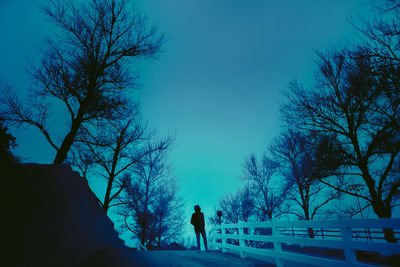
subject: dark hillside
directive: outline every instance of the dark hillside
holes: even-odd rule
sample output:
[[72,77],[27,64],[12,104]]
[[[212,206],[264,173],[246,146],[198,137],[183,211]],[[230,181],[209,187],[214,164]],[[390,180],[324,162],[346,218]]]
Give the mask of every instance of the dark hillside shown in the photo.
[[124,249],[123,241],[119,239],[111,221],[104,213],[98,204],[86,181],[75,172],[68,165],[42,165],[29,164],[25,165],[0,165],[1,187],[1,204],[0,237],[2,248],[0,253],[2,266],[76,266],[95,253]]

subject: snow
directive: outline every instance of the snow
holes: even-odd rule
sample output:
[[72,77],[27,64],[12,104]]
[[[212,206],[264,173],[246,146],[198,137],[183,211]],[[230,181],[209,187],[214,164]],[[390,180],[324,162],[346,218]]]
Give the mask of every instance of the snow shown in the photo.
[[175,251],[118,251],[100,254],[94,256],[84,265],[81,267],[97,266],[101,267],[112,266],[126,267],[131,266],[143,266],[166,267],[170,266],[183,267],[203,267],[208,266],[235,267],[243,267],[250,266],[254,267],[269,266],[276,266],[262,261],[250,259],[242,259],[236,255],[228,254],[223,254],[220,252],[205,252],[203,251],[200,253],[196,251]]

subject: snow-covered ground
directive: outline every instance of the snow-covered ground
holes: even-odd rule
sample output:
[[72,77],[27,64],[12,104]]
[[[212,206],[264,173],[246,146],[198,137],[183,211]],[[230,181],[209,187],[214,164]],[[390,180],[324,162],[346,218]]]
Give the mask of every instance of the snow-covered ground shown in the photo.
[[250,259],[242,259],[235,255],[227,254],[223,254],[219,252],[211,252],[207,253],[203,251],[200,253],[196,251],[116,251],[113,252],[98,254],[89,259],[82,267],[91,266],[96,266],[103,267],[109,266],[128,267],[136,266],[173,267],[208,267],[212,266],[235,267],[258,266],[256,267],[267,266],[275,266],[275,265],[261,261]]

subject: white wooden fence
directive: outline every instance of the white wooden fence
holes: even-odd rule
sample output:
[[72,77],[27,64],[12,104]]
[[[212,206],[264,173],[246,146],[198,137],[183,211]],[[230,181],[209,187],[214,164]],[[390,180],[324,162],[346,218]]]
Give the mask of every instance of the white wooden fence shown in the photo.
[[[356,251],[379,253],[388,256],[395,254],[400,254],[400,243],[388,243],[384,240],[382,228],[394,229],[395,237],[400,241],[400,219],[353,219],[349,220],[323,221],[279,221],[257,222],[241,222],[234,224],[224,224],[212,228],[209,239],[214,248],[222,249],[223,254],[229,250],[233,250],[239,253],[241,257],[256,255],[265,256],[275,258],[275,262],[278,267],[283,266],[285,260],[310,264],[321,266],[377,266],[371,263],[361,262],[357,260]],[[314,255],[306,255],[303,253],[306,247],[313,247],[329,249],[335,249],[342,257],[329,257]],[[309,238],[311,234],[314,238]]]

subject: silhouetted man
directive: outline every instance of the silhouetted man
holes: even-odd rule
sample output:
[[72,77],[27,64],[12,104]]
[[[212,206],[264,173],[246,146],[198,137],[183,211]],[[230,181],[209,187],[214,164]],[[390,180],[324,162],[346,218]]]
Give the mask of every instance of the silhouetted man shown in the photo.
[[204,214],[200,211],[201,209],[199,205],[195,205],[197,206],[194,206],[195,213],[193,213],[191,219],[191,223],[194,227],[195,232],[196,236],[197,243],[197,247],[199,250],[200,252],[200,234],[202,235],[204,243],[204,246],[206,251],[208,250],[207,245],[207,240],[206,236],[205,227]]

